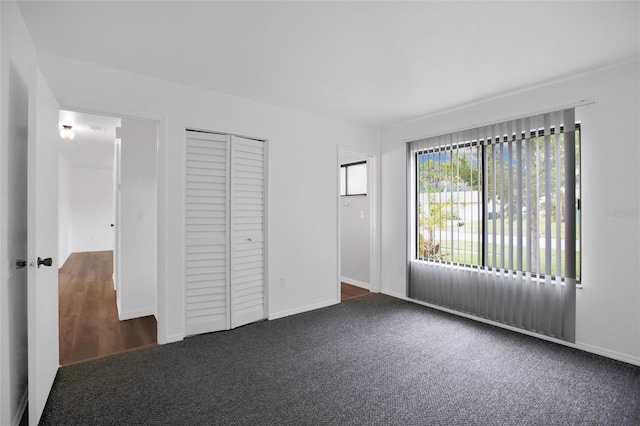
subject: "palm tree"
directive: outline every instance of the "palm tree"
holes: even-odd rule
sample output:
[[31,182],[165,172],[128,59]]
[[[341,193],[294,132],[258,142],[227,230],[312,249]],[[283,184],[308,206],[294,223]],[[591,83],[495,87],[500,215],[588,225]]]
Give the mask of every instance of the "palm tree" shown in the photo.
[[[442,260],[448,257],[450,253],[443,251],[440,243],[435,241],[435,234],[436,228],[443,228],[451,217],[450,210],[450,202],[438,202],[436,199],[436,191],[434,188],[434,179],[438,175],[433,172],[435,165],[432,161],[427,161],[420,166],[421,172],[419,176],[420,193],[427,195],[422,197],[423,203],[418,202],[418,258]],[[432,169],[428,172],[427,173],[427,169]]]

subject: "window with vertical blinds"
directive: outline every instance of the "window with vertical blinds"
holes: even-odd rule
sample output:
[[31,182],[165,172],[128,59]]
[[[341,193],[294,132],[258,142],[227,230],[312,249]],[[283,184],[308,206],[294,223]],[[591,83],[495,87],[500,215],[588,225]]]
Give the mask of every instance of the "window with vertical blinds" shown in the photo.
[[[565,317],[575,307],[561,305],[576,303],[564,293],[565,282],[574,283],[580,279],[580,125],[575,123],[574,109],[569,109],[448,134],[409,143],[410,195],[411,244],[409,290],[412,297],[515,325],[560,338],[572,340],[571,321]],[[455,270],[465,270],[461,276]]]

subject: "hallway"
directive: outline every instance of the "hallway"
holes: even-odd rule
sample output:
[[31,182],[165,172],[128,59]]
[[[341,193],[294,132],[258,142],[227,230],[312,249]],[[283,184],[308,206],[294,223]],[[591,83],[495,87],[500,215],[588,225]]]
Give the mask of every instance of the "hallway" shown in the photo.
[[101,251],[99,252],[73,253],[59,270],[59,330],[60,364],[63,366],[115,354],[156,344],[157,329],[156,318],[150,316],[123,321],[119,321],[116,304],[116,293],[113,287],[112,275],[113,267],[113,251]]

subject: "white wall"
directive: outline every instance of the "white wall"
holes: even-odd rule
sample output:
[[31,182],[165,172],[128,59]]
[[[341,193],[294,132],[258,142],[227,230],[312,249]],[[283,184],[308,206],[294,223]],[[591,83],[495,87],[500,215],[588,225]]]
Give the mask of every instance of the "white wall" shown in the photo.
[[[340,196],[340,225],[341,247],[340,254],[341,258],[340,267],[341,281],[351,284],[370,289],[370,260],[371,212],[369,195],[360,195],[356,196]],[[341,153],[339,158],[340,164],[352,163],[367,160],[367,157]],[[370,186],[369,170],[367,176],[367,185]],[[367,194],[371,193],[369,188]]]
[[58,268],[61,268],[72,252],[71,233],[72,220],[71,216],[72,202],[72,170],[68,163],[63,156],[59,153],[58,170],[59,179],[58,186]]
[[609,68],[567,79],[392,127],[382,132],[382,248],[382,274],[383,292],[406,297],[406,281],[404,273],[406,246],[406,141],[556,108],[586,99],[594,99],[596,104],[576,109],[576,118],[582,121],[582,255],[583,289],[577,291],[576,343],[580,348],[640,365],[640,201],[639,86],[640,74],[637,62]]
[[[162,123],[159,138],[159,266],[159,284],[158,325],[160,342],[181,339],[184,335],[184,157],[185,128],[203,129],[265,138],[269,140],[268,306],[269,316],[273,318],[336,303],[337,251],[336,154],[338,145],[375,150],[379,150],[379,131],[315,115],[230,96],[51,55],[40,55],[43,72],[63,107],[109,113],[118,116],[126,115],[158,119]],[[280,277],[287,278],[287,288],[280,287]]]
[[109,224],[114,223],[113,192],[113,171],[109,169],[86,168],[72,167],[71,172],[71,178],[70,187],[62,191],[70,190],[71,201],[70,206],[70,240],[71,252],[85,252],[113,250],[113,230]]
[[[120,216],[117,224],[120,228],[120,252],[118,258],[120,262],[120,281],[116,284],[119,316],[121,320],[156,314],[157,265],[157,123],[153,121],[123,118],[119,135],[121,142],[120,197]],[[110,192],[108,198],[113,199]],[[108,186],[112,185],[111,179]]]
[[29,65],[35,63],[35,50],[16,4],[3,0],[0,4],[1,49],[0,120],[0,252],[2,256],[0,260],[0,425],[18,424],[26,405],[27,391],[27,268],[15,270],[15,259],[27,259],[27,221],[27,145]]

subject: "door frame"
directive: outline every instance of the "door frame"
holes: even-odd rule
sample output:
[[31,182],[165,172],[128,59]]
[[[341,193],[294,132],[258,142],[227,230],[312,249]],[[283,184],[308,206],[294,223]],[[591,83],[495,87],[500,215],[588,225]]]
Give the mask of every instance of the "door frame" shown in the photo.
[[165,254],[164,246],[160,242],[166,239],[165,225],[167,217],[161,207],[166,197],[166,183],[165,179],[166,173],[165,161],[168,136],[168,125],[166,116],[151,112],[110,106],[103,104],[63,98],[58,100],[60,110],[67,110],[84,113],[113,117],[149,120],[157,123],[157,160],[156,168],[157,172],[156,199],[156,223],[157,227],[156,234],[157,251],[156,256],[156,275],[157,279],[156,298],[156,311],[155,315],[157,323],[157,344],[164,344],[173,341],[169,339],[166,320],[168,311],[166,300],[166,273],[163,267]]
[[370,239],[370,263],[369,267],[370,275],[370,292],[377,293],[381,292],[380,271],[380,174],[380,155],[378,151],[340,145],[337,148],[336,169],[337,182],[336,188],[337,224],[337,274],[336,299],[341,302],[341,237],[340,190],[340,158],[343,154],[356,155],[366,158],[368,166],[369,205],[370,207],[370,229],[369,233]]

